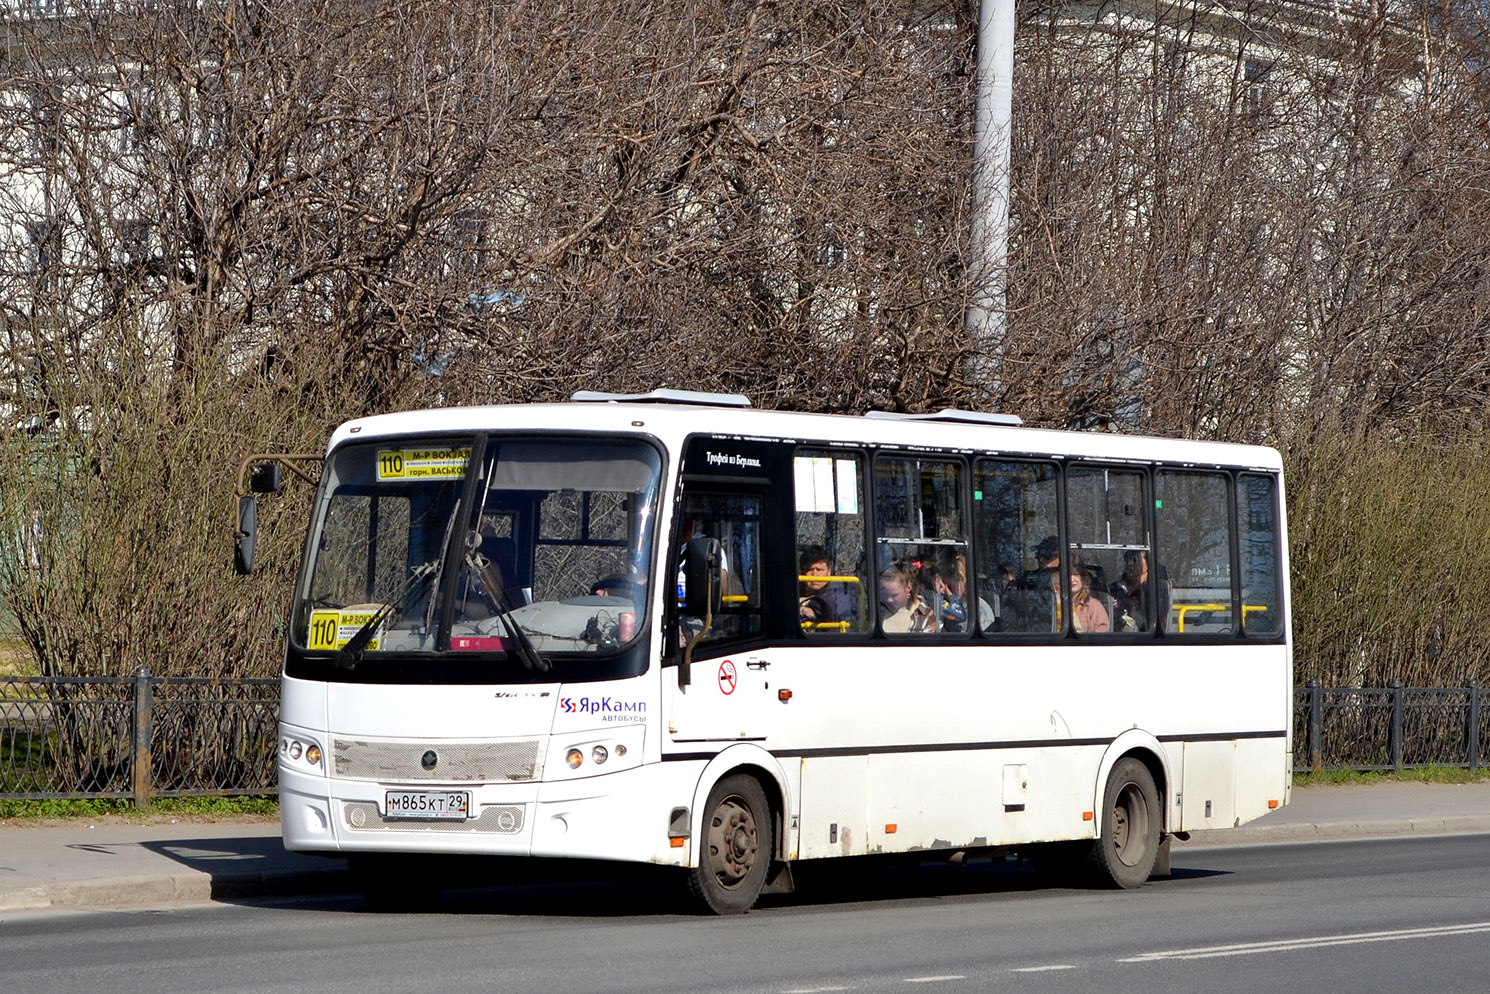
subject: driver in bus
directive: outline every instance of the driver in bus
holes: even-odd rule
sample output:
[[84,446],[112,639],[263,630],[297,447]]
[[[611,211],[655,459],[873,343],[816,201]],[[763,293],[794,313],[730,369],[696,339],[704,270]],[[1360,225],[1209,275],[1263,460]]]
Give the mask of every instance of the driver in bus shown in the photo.
[[843,622],[853,622],[857,615],[856,600],[840,581],[811,579],[815,577],[827,577],[833,575],[827,552],[820,546],[808,546],[799,556],[799,620],[806,626]]

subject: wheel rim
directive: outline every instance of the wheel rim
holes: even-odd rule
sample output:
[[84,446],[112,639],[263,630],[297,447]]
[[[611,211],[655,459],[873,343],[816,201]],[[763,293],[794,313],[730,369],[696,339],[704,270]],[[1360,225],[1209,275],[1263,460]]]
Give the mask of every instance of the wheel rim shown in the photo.
[[722,887],[738,886],[749,874],[756,862],[759,849],[758,827],[752,811],[738,796],[732,795],[722,800],[714,813],[710,826],[709,843],[715,877]]
[[1149,837],[1150,813],[1142,791],[1136,783],[1125,783],[1118,793],[1112,814],[1112,839],[1116,856],[1126,866],[1136,866],[1146,857]]

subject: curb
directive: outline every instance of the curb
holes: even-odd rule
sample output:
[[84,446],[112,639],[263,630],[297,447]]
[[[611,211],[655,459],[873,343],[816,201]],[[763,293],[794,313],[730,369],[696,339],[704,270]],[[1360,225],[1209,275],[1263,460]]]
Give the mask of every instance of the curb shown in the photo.
[[1213,848],[1237,845],[1254,845],[1354,839],[1364,840],[1419,835],[1471,834],[1490,833],[1490,817],[1483,815],[1448,815],[1419,818],[1408,818],[1297,824],[1198,831],[1183,846],[1188,849]]
[[197,904],[312,895],[333,895],[353,892],[353,888],[347,871],[337,866],[322,870],[303,870],[230,875],[214,878],[198,873],[155,874],[33,886],[0,893],[0,912],[60,910],[118,910],[183,903]]

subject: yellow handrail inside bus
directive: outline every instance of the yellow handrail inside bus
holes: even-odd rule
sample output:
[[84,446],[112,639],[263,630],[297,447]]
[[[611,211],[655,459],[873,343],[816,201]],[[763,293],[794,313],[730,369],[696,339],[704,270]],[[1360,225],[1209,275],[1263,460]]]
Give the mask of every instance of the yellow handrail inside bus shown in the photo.
[[804,621],[801,624],[804,631],[831,631],[846,632],[850,630],[852,623],[848,621],[826,622],[818,622]]
[[855,584],[861,583],[861,579],[857,576],[847,575],[799,575],[799,582],[839,582]]
[[[1185,633],[1185,615],[1191,611],[1218,611],[1229,610],[1230,605],[1221,603],[1203,603],[1197,604],[1182,605],[1175,608],[1177,615],[1177,633]],[[1242,611],[1244,624],[1249,613],[1264,612],[1268,610],[1267,605],[1243,605]]]
[[[855,585],[861,585],[862,581],[860,577],[853,575],[814,575],[800,574],[798,578],[800,583],[819,582],[825,583],[832,582],[838,582]],[[847,632],[853,627],[853,623],[846,620],[833,622],[819,622],[805,621],[801,622],[801,626],[804,631],[828,631]],[[863,598],[855,596],[855,601],[862,611],[863,603]]]

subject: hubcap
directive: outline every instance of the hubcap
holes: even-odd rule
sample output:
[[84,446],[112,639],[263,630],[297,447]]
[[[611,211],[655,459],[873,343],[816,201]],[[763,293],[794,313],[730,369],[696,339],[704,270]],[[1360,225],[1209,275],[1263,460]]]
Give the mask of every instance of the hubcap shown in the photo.
[[754,865],[758,851],[758,831],[752,812],[738,797],[730,796],[721,802],[711,821],[709,842],[716,877],[723,886],[735,886],[747,876]]
[[1128,866],[1135,866],[1145,857],[1148,839],[1148,824],[1149,812],[1142,793],[1136,784],[1127,783],[1119,792],[1112,814],[1112,838],[1116,854],[1120,861]]

